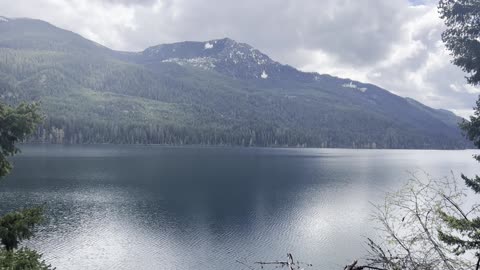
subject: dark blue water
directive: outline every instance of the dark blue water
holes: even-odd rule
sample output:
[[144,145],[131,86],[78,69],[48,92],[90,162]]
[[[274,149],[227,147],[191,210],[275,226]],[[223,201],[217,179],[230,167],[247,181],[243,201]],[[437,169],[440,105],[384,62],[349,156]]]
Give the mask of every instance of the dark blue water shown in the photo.
[[480,167],[471,157],[473,151],[369,150],[220,148],[140,146],[23,146],[23,153],[14,159],[14,173],[0,183],[0,211],[4,212],[19,207],[47,203],[47,222],[40,228],[37,236],[25,244],[44,253],[45,259],[60,269],[248,269],[236,260],[251,264],[260,260],[267,261],[285,258],[287,252],[293,253],[296,259],[313,264],[312,269],[342,269],[345,264],[365,254],[364,237],[372,237],[375,233],[370,216],[372,208],[369,202],[380,202],[386,192],[395,190],[410,177],[409,172],[425,171],[435,177],[463,173],[472,174]]

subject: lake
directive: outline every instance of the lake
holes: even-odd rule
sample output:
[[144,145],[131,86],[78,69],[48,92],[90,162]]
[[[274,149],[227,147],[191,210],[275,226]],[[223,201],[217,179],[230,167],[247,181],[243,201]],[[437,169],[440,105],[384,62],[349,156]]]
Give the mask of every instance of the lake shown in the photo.
[[42,252],[46,260],[58,269],[216,269],[249,269],[236,260],[252,265],[256,261],[284,260],[288,251],[297,259],[314,265],[310,269],[343,269],[344,265],[365,254],[365,237],[375,236],[375,225],[370,219],[372,208],[370,202],[381,202],[386,192],[395,190],[408,180],[411,172],[424,171],[435,177],[475,173],[480,167],[471,157],[475,151],[299,149],[234,148],[94,145],[64,146],[60,145],[26,145],[21,147],[24,152],[13,159],[15,168],[12,174],[0,183],[0,213],[24,206],[46,203],[46,222],[38,229],[39,233],[25,244]]

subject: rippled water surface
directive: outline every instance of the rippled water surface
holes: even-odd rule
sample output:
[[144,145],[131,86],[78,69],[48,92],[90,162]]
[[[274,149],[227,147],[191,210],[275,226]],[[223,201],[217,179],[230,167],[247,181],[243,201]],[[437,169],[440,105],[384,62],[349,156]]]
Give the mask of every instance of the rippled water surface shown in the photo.
[[23,153],[13,159],[15,167],[13,174],[0,182],[0,213],[20,207],[46,203],[47,209],[47,222],[40,228],[37,236],[25,244],[43,252],[46,259],[60,270],[65,269],[246,269],[238,260],[249,264],[259,260],[283,259],[289,251],[298,259],[313,264],[313,269],[342,269],[345,264],[365,253],[364,237],[375,235],[369,217],[372,209],[369,202],[380,202],[387,191],[395,190],[410,177],[408,173],[423,170],[436,177],[462,173],[471,174],[480,168],[471,157],[474,151],[365,150],[321,149],[270,149],[139,146],[39,146],[23,146]]

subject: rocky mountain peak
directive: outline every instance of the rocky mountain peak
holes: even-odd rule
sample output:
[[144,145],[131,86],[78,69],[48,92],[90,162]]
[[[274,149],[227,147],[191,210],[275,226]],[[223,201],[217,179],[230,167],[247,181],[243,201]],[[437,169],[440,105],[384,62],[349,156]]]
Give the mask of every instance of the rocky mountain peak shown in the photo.
[[183,66],[187,65],[208,70],[214,70],[223,74],[240,79],[265,80],[288,79],[295,77],[301,77],[311,79],[313,78],[311,74],[303,73],[289,66],[281,64],[273,60],[265,54],[251,46],[245,43],[238,42],[229,38],[224,38],[200,42],[194,42],[190,41],[168,44],[164,44],[148,48],[143,53],[145,61],[152,62],[158,61],[165,62],[172,62]]

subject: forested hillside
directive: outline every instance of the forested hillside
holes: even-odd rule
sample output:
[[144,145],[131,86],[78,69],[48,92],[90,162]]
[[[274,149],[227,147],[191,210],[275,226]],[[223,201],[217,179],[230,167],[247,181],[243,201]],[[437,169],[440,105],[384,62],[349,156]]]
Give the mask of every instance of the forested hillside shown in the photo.
[[461,119],[450,112],[430,108],[415,101],[397,96],[376,86],[314,73],[305,73],[274,61],[264,54],[246,44],[238,43],[230,39],[224,39],[205,42],[186,42],[157,46],[135,53],[113,51],[71,32],[60,29],[40,20],[6,18],[0,21],[0,101],[14,104],[24,101],[39,101],[46,116],[46,122],[37,132],[35,141],[57,143],[136,143],[275,146],[379,148],[462,148],[467,145],[455,123]]

